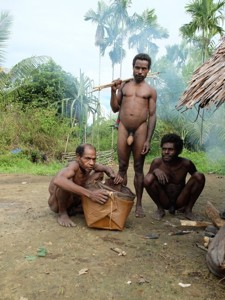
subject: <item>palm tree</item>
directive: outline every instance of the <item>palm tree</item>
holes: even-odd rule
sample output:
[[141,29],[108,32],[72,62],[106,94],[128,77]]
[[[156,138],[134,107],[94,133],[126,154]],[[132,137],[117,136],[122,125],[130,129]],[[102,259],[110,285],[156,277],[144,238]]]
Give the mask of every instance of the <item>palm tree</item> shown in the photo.
[[157,17],[154,9],[146,9],[140,16],[136,13],[132,16],[132,20],[130,24],[130,30],[133,34],[129,37],[128,43],[130,48],[136,48],[138,52],[144,52],[149,53],[154,59],[158,51],[158,46],[153,42],[154,40],[168,38],[169,36],[167,30],[161,27],[157,22]]
[[122,62],[126,54],[126,52],[124,48],[123,47],[123,42],[126,37],[127,32],[130,21],[130,18],[128,14],[128,9],[132,3],[132,1],[130,0],[112,0],[111,3],[110,9],[112,10],[111,13],[111,17],[110,22],[108,28],[112,30],[113,33],[114,31],[114,36],[111,37],[113,42],[113,48],[110,52],[109,55],[112,62],[112,63],[113,68],[115,64],[120,63],[120,79],[122,76]]
[[180,69],[184,66],[188,55],[188,51],[186,47],[182,44],[178,45],[179,44],[173,44],[175,45],[170,45],[166,46],[166,57],[179,69]]
[[[73,131],[76,124],[79,125],[80,131],[80,138],[81,142],[86,142],[86,129],[88,117],[92,114],[94,118],[97,111],[99,102],[97,98],[91,93],[91,91],[93,84],[91,80],[81,72],[79,79],[75,79],[75,84],[77,88],[76,93],[69,98],[63,99],[62,104],[62,115],[67,116],[69,110],[69,116],[71,120],[71,131]],[[68,143],[69,136],[68,135],[67,142]]]
[[225,4],[225,1],[220,1],[216,3],[212,0],[195,0],[185,6],[186,12],[190,14],[193,20],[187,24],[184,24],[180,29],[181,35],[182,33],[183,38],[187,38],[189,42],[194,43],[198,45],[202,52],[202,63],[204,63],[206,59],[210,54],[210,45],[212,45],[213,38],[218,34],[221,36],[223,35],[225,31],[220,25],[224,19],[223,8]]
[[121,31],[121,30],[117,25],[116,21],[114,18],[110,18],[107,22],[108,25],[107,30],[106,44],[111,48],[109,52],[109,56],[112,63],[112,81],[114,78],[114,68],[116,64],[120,64],[120,76],[121,78],[122,66],[122,61],[126,54],[125,50],[122,46],[123,42],[122,41],[123,37]]
[[6,46],[6,41],[8,40],[10,32],[10,30],[9,30],[13,20],[11,15],[7,12],[1,12],[0,19],[0,90],[4,85],[6,76],[4,68],[3,69],[2,65],[4,61],[4,57],[5,53],[4,49]]
[[[97,9],[96,13],[93,9],[91,9],[86,13],[84,17],[85,21],[92,21],[92,22],[97,24],[97,27],[95,35],[95,45],[99,47],[99,73],[98,80],[99,86],[101,83],[101,56],[103,56],[108,45],[106,38],[106,34],[107,30],[106,20],[109,18],[110,12],[109,8],[104,1],[100,0],[97,4]],[[100,109],[97,109],[97,126],[99,122],[100,113]],[[100,91],[98,91],[98,105],[96,106],[100,107]],[[95,123],[95,116],[93,122]],[[99,139],[99,135],[98,133],[98,138],[96,139]]]
[[101,76],[101,57],[104,53],[107,46],[105,39],[106,35],[106,21],[109,16],[109,8],[105,3],[104,1],[100,0],[97,4],[97,9],[96,13],[93,9],[91,9],[85,14],[84,19],[86,21],[92,21],[92,22],[97,24],[97,27],[95,35],[95,45],[100,48],[99,49],[99,86],[101,82],[100,74]]
[[[202,55],[202,64],[209,57],[213,43],[213,39],[218,33],[221,37],[225,31],[220,25],[220,24],[224,19],[223,9],[225,4],[225,1],[220,1],[216,3],[212,0],[194,0],[194,1],[186,5],[185,9],[192,17],[192,21],[187,24],[184,24],[180,29],[183,38],[187,38],[190,43],[194,43],[200,48]],[[200,139],[202,145],[203,139],[203,131],[204,113],[203,109],[201,127],[201,132]]]
[[12,23],[12,16],[8,13],[10,12],[1,12],[0,19],[0,64],[1,66],[4,60],[4,55],[5,53],[3,49],[4,48],[6,47],[6,44],[5,44],[9,37],[10,31],[11,30],[9,30]]

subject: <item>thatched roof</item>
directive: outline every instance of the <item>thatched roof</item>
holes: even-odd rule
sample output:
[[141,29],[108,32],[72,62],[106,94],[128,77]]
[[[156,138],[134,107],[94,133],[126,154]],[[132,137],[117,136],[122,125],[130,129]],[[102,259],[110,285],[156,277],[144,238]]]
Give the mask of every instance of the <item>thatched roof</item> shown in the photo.
[[178,110],[185,107],[187,109],[189,109],[196,105],[200,108],[207,108],[213,105],[219,107],[225,100],[225,36],[221,43],[214,53],[211,58],[207,61],[194,72],[191,80],[188,86],[179,100],[177,107]]

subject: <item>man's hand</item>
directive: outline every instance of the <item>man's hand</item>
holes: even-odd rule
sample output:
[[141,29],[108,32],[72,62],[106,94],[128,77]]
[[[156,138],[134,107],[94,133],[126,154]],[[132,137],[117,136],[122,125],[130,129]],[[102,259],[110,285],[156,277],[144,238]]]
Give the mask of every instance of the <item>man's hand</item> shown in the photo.
[[120,174],[117,174],[114,180],[114,184],[117,184],[115,185],[122,183],[123,181],[123,176],[122,178]]
[[98,189],[100,190],[91,191],[90,199],[94,202],[101,204],[102,204],[102,205],[106,203],[109,197],[109,195],[108,191],[107,191],[103,189]]
[[143,155],[147,154],[150,150],[150,146],[149,142],[145,142],[143,146],[141,154]]
[[160,184],[164,185],[169,182],[167,175],[164,173],[166,172],[164,172],[159,169],[155,169],[152,173],[155,175],[158,180]]
[[111,88],[113,92],[117,92],[115,91],[120,88],[122,81],[121,79],[116,79],[118,80],[113,80],[112,83],[112,87]]

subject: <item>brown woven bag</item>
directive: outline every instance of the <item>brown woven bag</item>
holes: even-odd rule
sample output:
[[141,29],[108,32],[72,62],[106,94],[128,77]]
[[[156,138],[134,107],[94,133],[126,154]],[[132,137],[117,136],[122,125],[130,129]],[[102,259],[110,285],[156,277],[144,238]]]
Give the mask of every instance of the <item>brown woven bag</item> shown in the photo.
[[107,202],[103,205],[97,203],[92,201],[88,198],[82,195],[82,204],[84,212],[85,219],[88,227],[104,229],[113,230],[123,230],[125,225],[126,220],[133,206],[134,202],[135,196],[127,186],[121,186],[120,191],[115,190],[112,188],[107,186],[100,182],[94,182],[85,187],[92,190],[99,189],[106,189],[109,193],[109,198]]

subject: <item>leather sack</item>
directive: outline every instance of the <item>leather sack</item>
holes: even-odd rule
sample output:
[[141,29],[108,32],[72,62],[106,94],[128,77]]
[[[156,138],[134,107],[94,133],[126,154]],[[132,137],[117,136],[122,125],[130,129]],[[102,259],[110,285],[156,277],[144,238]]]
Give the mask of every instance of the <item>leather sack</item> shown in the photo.
[[106,189],[109,193],[109,198],[107,202],[103,205],[97,203],[92,201],[88,198],[82,195],[82,204],[84,212],[85,219],[88,227],[103,229],[114,230],[123,230],[125,225],[126,220],[133,206],[134,202],[135,196],[128,187],[122,185],[120,191],[115,190],[105,185],[100,182],[94,182],[85,187],[92,190],[99,189]]
[[221,227],[211,242],[210,242],[206,256],[206,259],[207,265],[210,271],[215,275],[219,277],[225,277],[225,226]]

